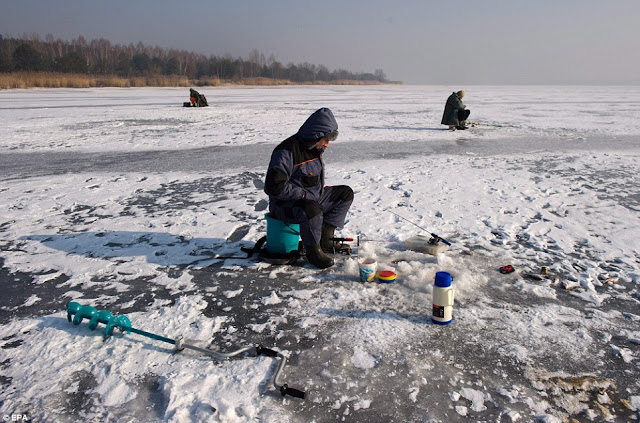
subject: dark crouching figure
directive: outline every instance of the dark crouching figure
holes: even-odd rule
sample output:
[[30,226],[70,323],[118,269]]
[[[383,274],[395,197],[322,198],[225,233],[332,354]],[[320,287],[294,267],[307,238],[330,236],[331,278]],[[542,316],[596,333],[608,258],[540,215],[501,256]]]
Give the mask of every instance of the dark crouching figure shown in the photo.
[[315,112],[305,121],[296,134],[281,142],[273,151],[267,172],[264,191],[269,197],[269,209],[271,217],[287,223],[300,224],[300,234],[305,248],[308,261],[318,268],[328,268],[334,264],[334,260],[324,252],[333,251],[333,239],[335,228],[344,225],[346,215],[354,198],[353,190],[348,186],[324,186],[325,174],[322,156],[324,151],[338,135],[338,125],[330,109],[322,108]]
[[458,129],[462,130],[467,129],[466,122],[467,119],[470,114],[470,110],[466,110],[466,106],[461,101],[465,94],[464,90],[460,90],[460,91],[452,93],[448,98],[446,102],[441,124],[449,126],[449,130],[453,130]]
[[[208,104],[206,98],[203,94],[198,93],[195,89],[190,89],[190,107],[204,107],[208,106]],[[187,104],[189,103],[185,103],[185,107]]]

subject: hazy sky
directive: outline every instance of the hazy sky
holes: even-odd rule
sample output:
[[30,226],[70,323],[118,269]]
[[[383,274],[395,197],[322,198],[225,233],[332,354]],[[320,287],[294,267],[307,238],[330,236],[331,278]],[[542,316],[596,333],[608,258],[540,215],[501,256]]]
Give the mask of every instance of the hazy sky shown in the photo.
[[342,68],[355,72],[370,72],[383,68],[388,78],[413,84],[640,84],[640,0],[323,0],[229,0],[223,1],[183,0],[1,0],[0,33],[5,36],[20,36],[25,33],[49,34],[68,40],[81,35],[88,39],[105,38],[117,44],[142,43],[209,54],[248,58],[252,49],[259,49],[267,58],[272,54],[283,64],[308,62],[334,69]]

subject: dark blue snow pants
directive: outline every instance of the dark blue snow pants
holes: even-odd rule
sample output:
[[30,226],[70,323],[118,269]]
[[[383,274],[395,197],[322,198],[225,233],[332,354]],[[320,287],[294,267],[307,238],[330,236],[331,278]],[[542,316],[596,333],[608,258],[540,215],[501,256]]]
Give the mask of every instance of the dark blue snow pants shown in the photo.
[[348,185],[325,187],[319,201],[308,200],[304,199],[289,201],[271,199],[269,209],[271,216],[286,223],[294,224],[300,224],[300,234],[304,245],[316,245],[320,243],[323,225],[331,225],[335,227],[340,227],[344,225],[346,215],[353,201],[354,196],[353,191]]

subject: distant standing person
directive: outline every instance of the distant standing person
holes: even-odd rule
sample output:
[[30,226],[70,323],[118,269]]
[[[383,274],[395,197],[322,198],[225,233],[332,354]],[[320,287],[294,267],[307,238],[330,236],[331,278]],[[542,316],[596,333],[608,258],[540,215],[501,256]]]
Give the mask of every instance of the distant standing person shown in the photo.
[[451,93],[446,102],[441,124],[449,126],[449,130],[453,130],[458,129],[463,130],[467,129],[466,122],[467,119],[470,114],[470,110],[467,110],[465,105],[462,103],[462,99],[465,95],[465,90],[459,90],[461,91]]

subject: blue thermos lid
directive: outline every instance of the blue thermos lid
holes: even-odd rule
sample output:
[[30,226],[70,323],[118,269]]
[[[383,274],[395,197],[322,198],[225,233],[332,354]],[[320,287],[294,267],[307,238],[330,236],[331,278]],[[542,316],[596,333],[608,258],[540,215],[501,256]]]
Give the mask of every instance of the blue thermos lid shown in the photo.
[[435,276],[435,286],[444,288],[445,287],[450,287],[452,284],[453,277],[447,272],[437,272]]

